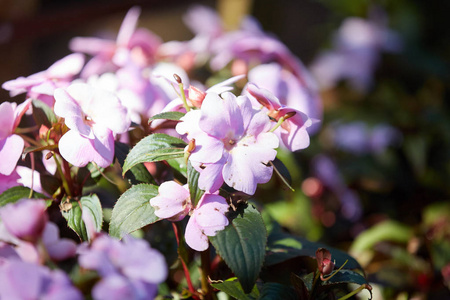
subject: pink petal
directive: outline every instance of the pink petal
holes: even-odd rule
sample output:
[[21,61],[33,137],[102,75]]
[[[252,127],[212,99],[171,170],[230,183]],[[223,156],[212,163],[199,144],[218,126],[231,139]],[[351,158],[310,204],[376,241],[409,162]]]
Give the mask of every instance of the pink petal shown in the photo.
[[211,164],[207,164],[204,169],[200,171],[200,175],[199,177],[198,184],[199,188],[208,192],[212,193],[218,190],[223,184],[224,180],[222,174],[223,167],[226,162],[226,155],[221,160],[216,163]]
[[182,219],[186,216],[189,211],[190,207],[190,194],[186,187],[182,186],[177,183],[173,181],[168,181],[161,184],[158,190],[159,192],[158,196],[150,199],[150,205],[155,207],[155,214],[160,218],[167,219],[175,217],[174,221],[178,221]]
[[61,117],[65,118],[65,123],[69,129],[75,130],[80,134],[82,134],[87,137],[93,138],[93,133],[90,127],[85,123],[83,118],[84,114],[80,106],[72,96],[65,90],[61,88],[57,88],[54,93],[55,100],[54,109],[55,114]]
[[117,44],[118,45],[123,46],[127,46],[130,39],[132,35],[135,30],[141,10],[138,6],[133,6],[127,13],[122,23],[116,40]]
[[75,52],[80,52],[92,55],[97,55],[101,53],[104,54],[108,54],[112,55],[115,50],[116,45],[114,41],[107,40],[98,38],[84,37],[76,37],[71,40],[69,44],[70,49]]
[[209,248],[209,242],[207,236],[203,234],[203,233],[196,222],[195,218],[191,217],[189,220],[185,230],[185,240],[189,247],[197,251],[203,251]]
[[108,136],[100,139],[96,137],[93,139],[88,139],[82,136],[74,130],[70,130],[65,134],[63,135],[59,142],[59,149],[61,154],[67,161],[76,166],[81,167],[85,166],[90,162],[94,162],[99,166],[105,168],[109,166],[112,163],[114,155],[114,138],[111,131]]
[[84,64],[84,55],[80,53],[72,53],[61,59],[57,61],[51,66],[47,69],[46,73],[49,78],[64,78],[74,76],[80,72]]
[[2,162],[0,164],[0,174],[9,175],[13,172],[15,167],[16,167],[17,163],[21,156],[23,151],[24,143],[23,139],[17,135],[12,135],[0,141],[0,157],[2,158]]
[[12,103],[8,102],[4,102],[0,104],[0,140],[2,140],[10,136],[14,129],[14,119],[15,121],[14,107]]

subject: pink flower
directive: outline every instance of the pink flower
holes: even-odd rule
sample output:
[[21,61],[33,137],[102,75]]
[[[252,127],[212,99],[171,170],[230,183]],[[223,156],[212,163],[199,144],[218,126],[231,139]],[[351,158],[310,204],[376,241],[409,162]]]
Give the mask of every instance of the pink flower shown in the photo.
[[89,85],[84,83],[74,83],[65,89],[57,89],[55,92],[55,105],[54,110],[56,115],[65,118],[65,123],[70,130],[62,136],[59,142],[59,150],[63,158],[72,164],[80,167],[85,165],[90,162],[94,162],[101,167],[106,167],[111,164],[114,156],[114,141],[115,135],[126,132],[131,124],[126,108],[122,106],[120,100],[112,93],[100,89],[96,89]]
[[[323,111],[321,100],[315,82],[307,70],[301,65],[301,77],[297,76],[277,63],[260,64],[252,69],[248,72],[248,81],[255,84],[260,88],[269,90],[274,96],[278,98],[281,105],[295,109],[302,112],[314,121],[312,125],[307,129],[310,134],[315,133],[321,127],[318,121],[322,119]],[[260,105],[258,103],[256,107]]]
[[54,101],[53,94],[56,88],[61,87],[66,87],[72,81],[73,77],[80,72],[84,64],[84,56],[79,53],[73,53],[57,61],[46,70],[26,77],[20,77],[16,79],[5,82],[2,86],[5,89],[10,91],[11,97],[22,93],[27,92],[27,97],[42,100],[50,106],[53,106]]
[[269,181],[272,175],[273,168],[267,164],[276,157],[276,149],[279,143],[275,133],[268,132],[270,128],[270,121],[264,111],[254,113],[249,100],[245,95],[237,97],[230,93],[222,93],[222,97],[215,93],[208,93],[203,102],[201,110],[191,111],[184,116],[181,123],[177,124],[176,129],[179,134],[186,134],[189,140],[195,139],[195,149],[189,158],[200,173],[199,182],[199,187],[210,192],[216,191],[224,182],[235,189],[248,194],[254,194],[258,183],[265,183]]
[[141,67],[147,66],[154,61],[154,57],[161,42],[160,38],[155,35],[146,29],[140,28],[136,30],[136,27],[140,13],[140,7],[134,7],[129,10],[122,23],[116,41],[112,40],[90,37],[77,37],[71,40],[69,48],[73,51],[86,53],[94,56],[86,65],[82,73],[82,77],[86,78],[94,74],[99,74],[110,71],[115,71],[118,67],[122,67],[130,63],[134,64]]
[[228,210],[229,206],[225,199],[221,196],[213,194],[205,194],[201,199],[191,216],[186,227],[185,236],[186,243],[193,249],[197,251],[204,251],[209,247],[208,236],[215,236],[217,232],[222,230],[230,223],[225,215]]
[[273,120],[278,121],[280,118],[294,115],[286,119],[277,130],[280,130],[281,139],[287,148],[292,151],[296,151],[308,147],[310,142],[309,134],[308,134],[307,129],[312,123],[311,119],[301,111],[281,105],[279,99],[266,89],[259,88],[253,84],[248,84],[247,90],[251,96],[255,97],[257,101],[261,104],[268,110],[268,114]]
[[22,199],[15,203],[6,205],[0,209],[0,216],[8,232],[19,239],[26,241],[34,242],[41,238],[48,219],[46,212],[46,205],[44,201],[38,200]]
[[23,115],[30,106],[31,100],[28,100],[17,106],[17,103],[4,102],[0,104],[0,156],[3,160],[0,164],[0,174],[6,175],[10,175],[14,170],[23,150],[24,142],[22,138],[14,133]]
[[177,183],[173,181],[168,181],[161,184],[158,190],[159,194],[155,197],[150,200],[150,204],[155,208],[155,215],[162,219],[168,219],[171,221],[178,221],[183,219],[190,211],[192,207],[189,190],[188,191],[187,185],[182,186]]

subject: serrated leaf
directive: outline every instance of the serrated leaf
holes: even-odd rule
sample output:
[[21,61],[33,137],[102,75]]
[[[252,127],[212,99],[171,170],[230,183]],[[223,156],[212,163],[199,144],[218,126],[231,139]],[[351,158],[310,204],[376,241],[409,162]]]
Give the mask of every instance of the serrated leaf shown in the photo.
[[[156,184],[154,179],[148,171],[145,166],[141,164],[138,164],[133,167],[127,172],[126,171],[125,176],[132,184],[145,183],[149,183]],[[127,156],[130,151],[130,146],[126,144],[116,141],[115,144],[115,155],[121,167],[123,167],[125,160]]]
[[268,300],[277,299],[292,300],[296,300],[298,299],[294,289],[288,286],[279,283],[273,282],[268,282],[263,285],[260,296],[259,300]]
[[230,225],[223,230],[218,232],[216,236],[210,237],[210,241],[214,246],[219,254],[237,277],[245,293],[250,293],[260,272],[264,260],[265,250],[267,239],[266,230],[261,216],[257,209],[250,205],[245,208],[239,209],[234,215]]
[[238,280],[234,277],[222,282],[214,282],[210,284],[215,288],[224,292],[230,296],[237,299],[242,300],[254,300],[259,298],[259,290],[258,290],[256,285],[255,285],[250,293],[246,294],[243,290]]
[[150,184],[139,184],[133,186],[121,195],[113,208],[109,230],[110,235],[114,237],[120,238],[127,234],[159,220],[159,219],[154,213],[154,209],[150,204],[149,200],[158,195],[158,187]]
[[54,113],[52,108],[51,108],[46,104],[40,100],[36,99],[32,100],[33,113],[33,117],[35,121],[38,126],[44,125],[48,128],[50,128],[54,125],[52,124],[57,122],[57,120],[56,116]]
[[123,174],[139,163],[148,162],[156,162],[184,156],[184,148],[186,144],[183,140],[167,135],[168,134],[155,133],[144,138],[133,147],[126,157],[123,167]]
[[154,120],[159,119],[163,119],[175,121],[179,121],[185,114],[185,113],[174,111],[170,111],[168,112],[164,112],[153,116],[149,119],[149,123]]
[[70,207],[62,212],[63,217],[67,220],[68,226],[77,233],[81,240],[86,241],[90,241],[90,233],[87,229],[82,217],[83,209],[88,212],[84,212],[90,216],[96,231],[99,232],[101,231],[103,219],[102,213],[102,209],[100,201],[98,197],[94,194],[95,195],[83,196],[79,201],[70,201]]
[[[25,198],[29,198],[31,189],[27,187],[21,186],[17,186],[10,188],[5,191],[1,194],[0,195],[0,207],[10,203],[14,203],[21,199]],[[48,198],[48,197],[42,194],[33,191],[32,198],[39,199],[43,199]]]
[[82,219],[82,212],[78,202],[74,201],[70,201],[70,209],[67,209],[63,211],[62,212],[63,217],[67,220],[67,223],[68,227],[72,229],[79,237],[82,241],[86,241],[88,240],[88,236],[86,228],[84,223]]
[[190,198],[194,206],[196,206],[198,202],[205,192],[199,188],[198,185],[199,172],[194,169],[189,160],[187,170],[187,178],[190,194]]
[[351,256],[345,252],[325,245],[321,243],[312,242],[304,238],[281,232],[272,232],[268,238],[268,249],[265,262],[265,266],[269,266],[277,264],[296,257],[303,256],[315,257],[316,250],[319,248],[327,248],[331,253],[333,261],[336,261],[336,266],[339,267],[348,260],[345,266],[346,269],[362,269],[358,262]]

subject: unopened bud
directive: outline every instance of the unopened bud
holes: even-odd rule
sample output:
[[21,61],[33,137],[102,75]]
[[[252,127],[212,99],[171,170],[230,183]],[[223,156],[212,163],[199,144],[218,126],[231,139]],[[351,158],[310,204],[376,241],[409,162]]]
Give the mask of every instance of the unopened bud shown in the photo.
[[175,74],[173,74],[174,79],[176,80],[179,85],[180,83],[181,85],[182,81],[179,75]]
[[49,152],[45,155],[45,159],[48,160],[53,157],[53,152]]
[[195,139],[191,139],[188,145],[186,152],[189,154],[194,150],[196,146],[195,143]]
[[193,105],[198,108],[200,108],[204,99],[205,99],[206,93],[193,86],[190,86],[188,92],[188,98]]

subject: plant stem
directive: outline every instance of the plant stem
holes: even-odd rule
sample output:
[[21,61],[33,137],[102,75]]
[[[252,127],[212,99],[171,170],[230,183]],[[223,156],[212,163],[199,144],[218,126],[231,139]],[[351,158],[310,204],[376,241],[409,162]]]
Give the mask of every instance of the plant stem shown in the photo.
[[194,287],[191,280],[189,271],[185,262],[181,254],[181,250],[183,246],[180,242],[179,233],[177,225],[174,221],[172,224],[176,239],[178,247],[178,255],[183,267],[184,272],[188,286],[188,288],[191,293],[193,297],[193,298],[198,299],[195,288]]
[[64,172],[63,171],[60,163],[55,155],[53,155],[57,168],[57,169],[60,174],[62,182],[64,189],[65,190],[67,195],[70,197],[72,196],[71,191]]
[[208,278],[210,274],[211,270],[210,268],[211,264],[210,255],[210,250],[209,248],[206,250],[201,252],[201,281],[203,294],[206,300],[210,300],[214,299],[215,294],[213,294],[211,289],[209,285]]
[[346,295],[338,299],[339,300],[343,300],[347,299],[363,290],[367,288],[370,292],[370,288],[365,284],[361,285],[360,287]]

